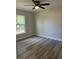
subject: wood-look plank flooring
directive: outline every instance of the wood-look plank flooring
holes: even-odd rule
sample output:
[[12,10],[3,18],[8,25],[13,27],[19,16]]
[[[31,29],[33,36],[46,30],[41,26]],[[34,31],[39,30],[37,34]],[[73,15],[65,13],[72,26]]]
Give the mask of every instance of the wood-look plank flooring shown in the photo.
[[62,43],[59,41],[49,39],[38,37],[32,37],[27,39],[26,39],[22,41],[18,41],[16,44],[16,45],[17,51],[16,49],[17,53],[17,59],[62,59]]

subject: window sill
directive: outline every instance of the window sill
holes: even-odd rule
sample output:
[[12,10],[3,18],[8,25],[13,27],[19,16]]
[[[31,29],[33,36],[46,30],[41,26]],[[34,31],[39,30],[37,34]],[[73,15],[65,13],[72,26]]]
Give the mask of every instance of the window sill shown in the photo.
[[16,33],[16,35],[26,34],[25,33],[25,32],[21,33]]

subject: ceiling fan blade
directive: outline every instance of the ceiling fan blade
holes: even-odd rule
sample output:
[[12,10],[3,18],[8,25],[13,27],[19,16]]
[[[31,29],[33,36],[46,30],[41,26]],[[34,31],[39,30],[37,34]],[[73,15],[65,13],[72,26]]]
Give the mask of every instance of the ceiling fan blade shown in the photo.
[[35,0],[37,1],[32,0],[35,5],[38,6],[40,3],[40,1]]
[[34,9],[35,9],[35,7],[31,8]]
[[44,7],[40,6],[39,5],[40,8],[45,9]]
[[46,4],[39,4],[43,6],[51,5],[48,3],[44,3]]
[[36,1],[32,0],[35,5],[36,5]]
[[33,5],[23,5],[26,6],[35,6]]

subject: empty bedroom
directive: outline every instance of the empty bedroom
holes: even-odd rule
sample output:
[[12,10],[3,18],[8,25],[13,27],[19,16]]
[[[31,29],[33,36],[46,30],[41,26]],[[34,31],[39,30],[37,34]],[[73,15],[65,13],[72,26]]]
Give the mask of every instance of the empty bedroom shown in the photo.
[[16,59],[62,59],[62,0],[16,0],[16,55],[17,55]]

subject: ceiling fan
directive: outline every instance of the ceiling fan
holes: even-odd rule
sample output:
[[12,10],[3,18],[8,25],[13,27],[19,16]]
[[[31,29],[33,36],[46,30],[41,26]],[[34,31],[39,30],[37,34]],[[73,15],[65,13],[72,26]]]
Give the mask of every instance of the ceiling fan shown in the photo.
[[40,1],[34,0],[31,1],[35,4],[33,5],[23,5],[26,6],[35,6],[31,9],[37,9],[39,8],[46,9],[42,6],[47,6],[51,4],[49,3],[47,3],[41,4]]

